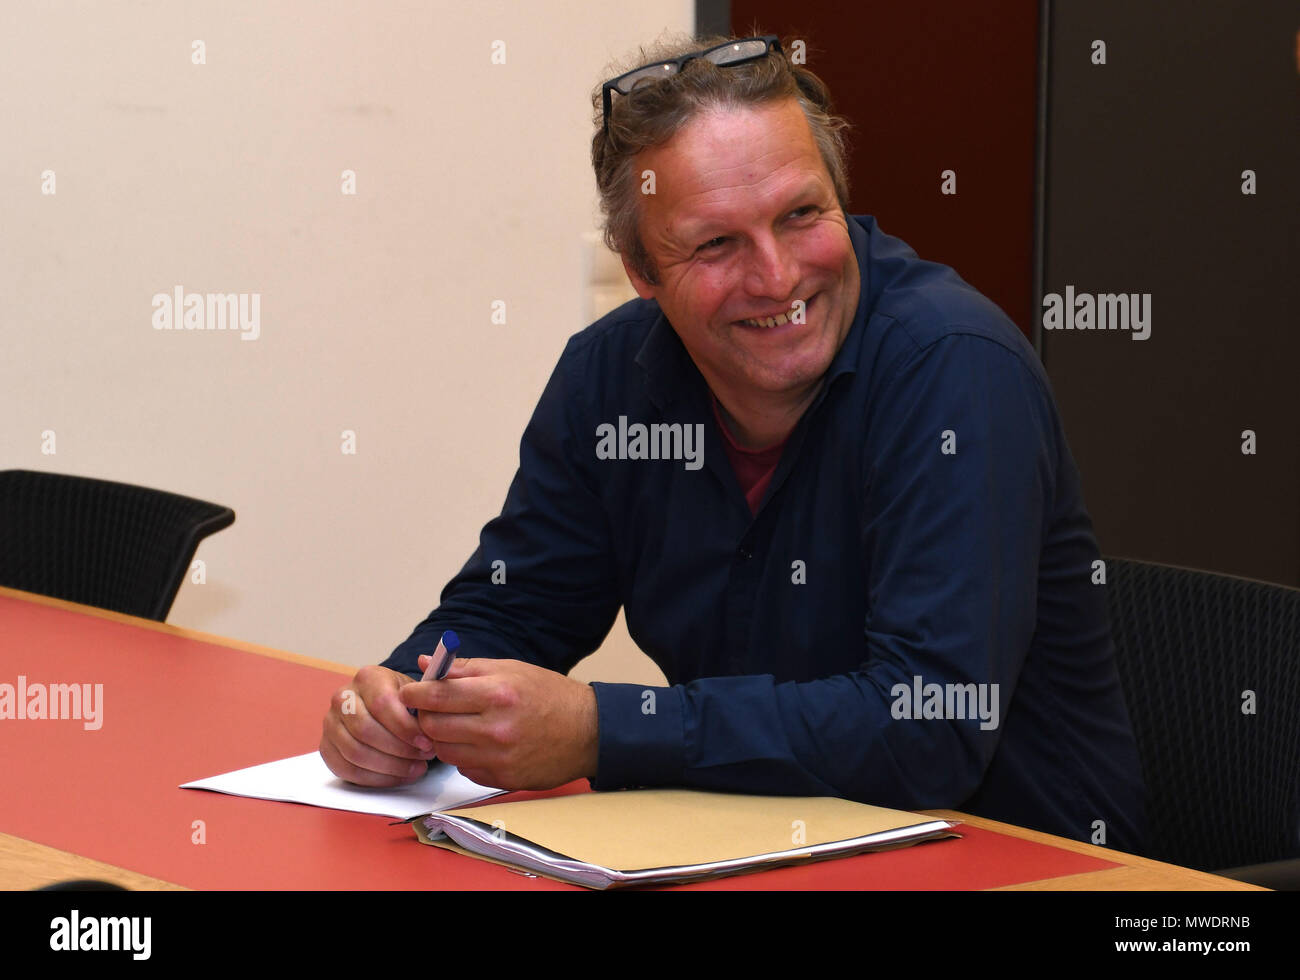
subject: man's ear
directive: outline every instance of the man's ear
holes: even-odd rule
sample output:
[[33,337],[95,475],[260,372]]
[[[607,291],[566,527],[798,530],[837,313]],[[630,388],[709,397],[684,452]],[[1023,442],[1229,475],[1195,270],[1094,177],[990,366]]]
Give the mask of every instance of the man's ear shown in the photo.
[[626,273],[633,287],[639,296],[643,299],[649,299],[653,298],[653,287],[636,273],[626,257],[621,254],[619,255]]

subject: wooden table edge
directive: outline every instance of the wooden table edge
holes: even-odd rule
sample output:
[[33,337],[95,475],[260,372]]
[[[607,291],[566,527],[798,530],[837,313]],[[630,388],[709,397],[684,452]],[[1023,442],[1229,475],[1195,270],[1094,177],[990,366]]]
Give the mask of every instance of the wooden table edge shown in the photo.
[[239,650],[350,676],[360,668],[277,649],[253,643],[99,608],[74,602],[0,586],[0,596],[4,596],[164,633],[170,635]]
[[[917,811],[943,819],[953,820],[1009,836],[1051,846],[1114,863],[1122,867],[1019,883],[994,890],[1052,890],[1059,887],[1068,890],[1113,890],[1108,881],[1118,882],[1130,876],[1125,869],[1135,869],[1151,873],[1151,890],[1163,890],[1178,886],[1172,882],[1182,881],[1181,887],[1196,890],[1198,885],[1207,890],[1247,890],[1266,891],[1270,889],[1206,872],[1167,863],[1108,848],[948,809]],[[1129,884],[1120,890],[1135,890]]]
[[110,882],[131,890],[168,891],[190,891],[190,888],[78,854],[5,833],[0,833],[0,870],[5,875],[0,890],[21,891],[36,889],[56,883],[77,880],[92,880]]

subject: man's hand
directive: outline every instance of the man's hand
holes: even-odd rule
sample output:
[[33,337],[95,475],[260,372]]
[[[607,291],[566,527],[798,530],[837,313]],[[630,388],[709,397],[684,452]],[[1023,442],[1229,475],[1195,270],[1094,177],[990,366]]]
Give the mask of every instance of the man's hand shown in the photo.
[[[464,776],[480,784],[505,789],[547,789],[576,779],[596,776],[598,742],[595,694],[591,687],[546,669],[518,661],[481,659],[456,660],[444,680],[408,683],[397,693],[403,705],[419,709],[419,729],[432,740],[438,758],[457,767]],[[424,670],[430,658],[421,656],[418,665]]]
[[389,787],[414,782],[427,772],[427,762],[434,754],[432,742],[422,734],[416,722],[400,699],[399,692],[404,686],[416,683],[408,676],[383,667],[371,665],[360,669],[349,684],[335,692],[324,720],[320,754],[334,775],[353,783],[375,787]]

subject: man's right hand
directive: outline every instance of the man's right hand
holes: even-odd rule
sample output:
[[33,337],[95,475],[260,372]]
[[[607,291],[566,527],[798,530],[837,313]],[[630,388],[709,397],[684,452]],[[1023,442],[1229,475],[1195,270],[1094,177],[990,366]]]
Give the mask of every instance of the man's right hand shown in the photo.
[[434,757],[433,744],[423,733],[398,696],[399,688],[415,681],[406,675],[375,664],[360,668],[349,684],[335,692],[324,720],[320,752],[326,764],[335,775],[349,782],[370,787],[390,787],[414,782],[427,772],[427,760]]

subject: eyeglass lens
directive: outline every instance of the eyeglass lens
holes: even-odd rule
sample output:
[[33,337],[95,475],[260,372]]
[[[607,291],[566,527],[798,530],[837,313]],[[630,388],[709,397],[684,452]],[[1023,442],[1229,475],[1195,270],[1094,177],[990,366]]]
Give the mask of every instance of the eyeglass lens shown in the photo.
[[[722,66],[738,61],[760,56],[766,52],[768,45],[767,41],[760,39],[749,39],[706,52],[701,56],[717,65]],[[621,79],[617,87],[622,94],[627,95],[640,82],[662,78],[674,73],[678,70],[677,62],[667,62],[638,70]]]

